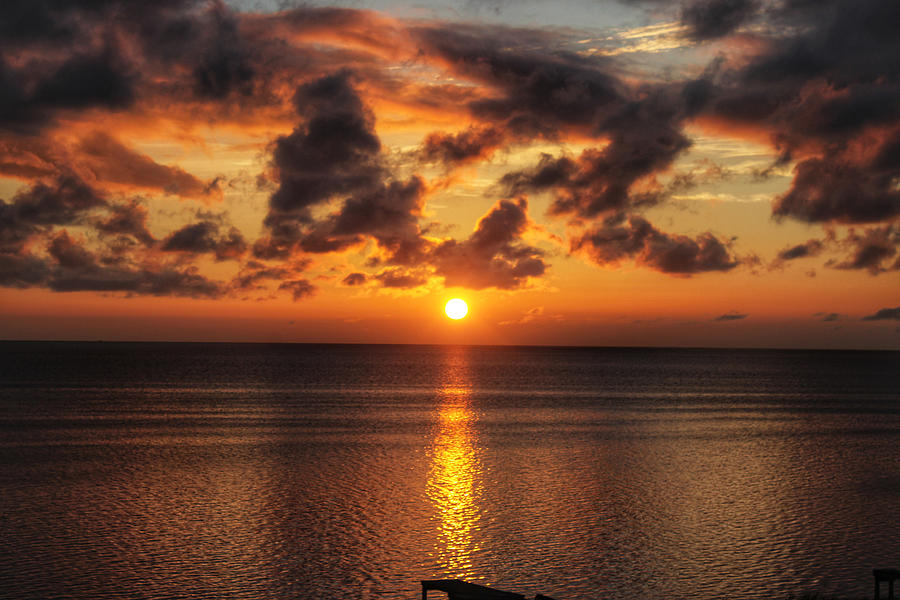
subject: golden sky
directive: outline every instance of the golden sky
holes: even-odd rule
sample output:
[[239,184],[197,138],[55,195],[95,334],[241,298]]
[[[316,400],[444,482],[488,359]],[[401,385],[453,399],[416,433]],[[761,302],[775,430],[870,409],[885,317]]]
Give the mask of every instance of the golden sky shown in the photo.
[[[900,43],[887,23],[897,23],[896,2],[829,3],[827,12],[797,1],[705,0],[681,4],[646,1],[542,3],[530,2],[355,3],[352,8],[313,3],[291,8],[257,3],[174,0],[146,4],[100,0],[89,3],[8,3],[0,16],[0,338],[241,341],[900,348]],[[458,322],[445,318],[442,305],[452,296],[467,300],[470,314]]]

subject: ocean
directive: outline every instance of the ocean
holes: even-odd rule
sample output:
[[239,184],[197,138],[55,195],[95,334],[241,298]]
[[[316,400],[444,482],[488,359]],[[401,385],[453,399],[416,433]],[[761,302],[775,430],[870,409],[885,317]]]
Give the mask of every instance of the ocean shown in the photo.
[[413,599],[420,597],[420,579],[458,578],[532,596],[538,592],[561,599],[785,599],[793,595],[870,597],[875,567],[900,567],[900,352],[517,347],[1,342],[0,355],[0,598],[247,598]]

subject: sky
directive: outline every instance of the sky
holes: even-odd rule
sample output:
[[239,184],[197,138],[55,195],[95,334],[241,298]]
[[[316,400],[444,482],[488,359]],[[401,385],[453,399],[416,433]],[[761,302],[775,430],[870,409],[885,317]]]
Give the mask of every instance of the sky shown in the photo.
[[[629,0],[548,2],[493,0],[306,2],[263,0],[7,0],[0,5],[0,339],[520,344],[900,349],[900,10],[896,0]],[[469,303],[469,316],[454,322],[443,315],[444,302],[455,296]]]

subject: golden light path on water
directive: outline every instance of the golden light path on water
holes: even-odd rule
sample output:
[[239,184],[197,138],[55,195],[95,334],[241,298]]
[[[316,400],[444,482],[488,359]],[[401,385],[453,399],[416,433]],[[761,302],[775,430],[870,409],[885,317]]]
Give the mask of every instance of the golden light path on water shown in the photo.
[[482,469],[474,426],[476,419],[471,403],[471,387],[468,376],[466,348],[448,349],[444,382],[439,394],[437,433],[433,442],[427,490],[429,498],[435,507],[438,530],[434,551],[436,562],[448,578],[474,578],[476,574],[473,558],[480,548],[476,539],[480,514],[479,502],[482,490]]

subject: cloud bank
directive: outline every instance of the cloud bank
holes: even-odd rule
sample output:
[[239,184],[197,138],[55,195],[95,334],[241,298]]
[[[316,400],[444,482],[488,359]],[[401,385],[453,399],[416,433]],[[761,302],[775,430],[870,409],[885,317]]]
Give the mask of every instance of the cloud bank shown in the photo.
[[[538,240],[536,218],[565,227],[568,252],[602,268],[633,266],[680,278],[725,274],[753,264],[734,249],[741,243],[726,232],[667,232],[646,213],[671,201],[673,165],[692,146],[691,125],[768,142],[791,173],[788,187],[771,198],[772,225],[788,220],[822,226],[828,234],[786,246],[773,259],[777,266],[842,250],[824,265],[876,275],[900,269],[900,41],[895,30],[900,10],[897,1],[699,0],[681,5],[679,30],[685,45],[714,44],[723,51],[707,65],[661,77],[629,69],[614,57],[575,51],[564,31],[393,18],[362,10],[302,6],[273,13],[238,12],[215,0],[56,2],[10,0],[0,5],[0,175],[22,186],[0,202],[0,286],[212,298],[280,293],[300,302],[318,290],[303,274],[319,256],[355,257],[337,280],[348,286],[410,289],[427,286],[524,290],[553,274],[550,245]],[[141,133],[159,128],[188,129],[198,121],[236,129],[277,128],[265,149],[267,168],[258,178],[270,188],[259,223],[236,222],[212,208],[222,202],[228,181],[159,160],[136,143]],[[451,237],[424,223],[441,182],[426,175],[428,169],[451,171],[486,164],[509,150],[576,140],[582,149],[541,154],[531,165],[510,167],[497,180],[470,232]],[[401,155],[383,143],[378,114],[392,111],[425,117],[453,115],[459,128],[426,132],[414,149]],[[188,220],[161,227],[153,210],[164,198],[200,205]],[[231,265],[231,278],[211,275],[216,262]],[[529,214],[539,196],[550,201],[546,214]]]

